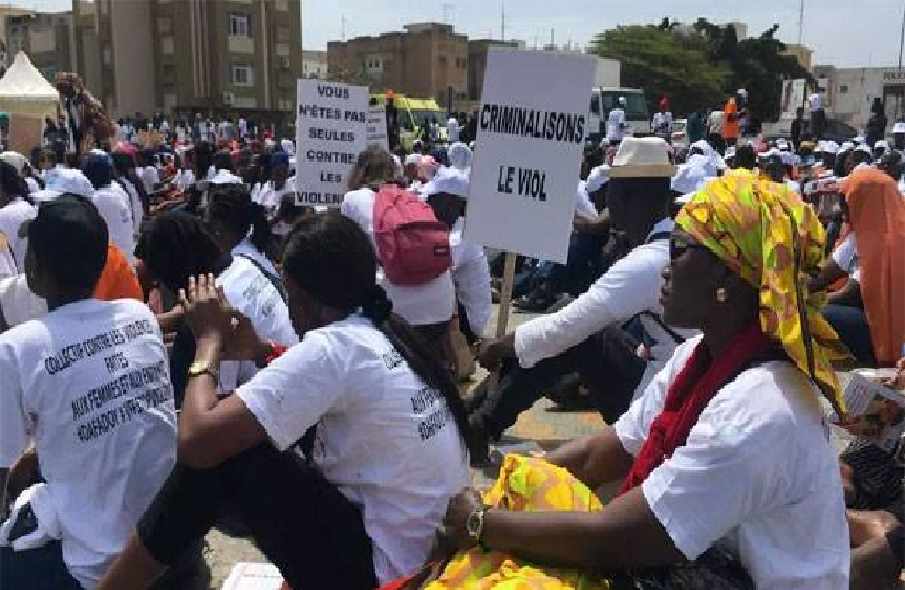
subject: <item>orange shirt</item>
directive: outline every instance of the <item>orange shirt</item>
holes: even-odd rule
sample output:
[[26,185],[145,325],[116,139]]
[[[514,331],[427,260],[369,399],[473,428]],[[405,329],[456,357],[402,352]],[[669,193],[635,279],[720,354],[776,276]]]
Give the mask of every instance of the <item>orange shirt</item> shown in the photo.
[[99,300],[110,301],[121,299],[132,299],[143,301],[143,293],[136,275],[129,262],[124,255],[111,241],[108,245],[107,260],[94,292],[94,297]]
[[[724,111],[723,139],[737,139],[740,135],[740,121],[738,118],[738,111],[736,103],[733,97],[726,103]],[[735,116],[734,121],[732,116]]]

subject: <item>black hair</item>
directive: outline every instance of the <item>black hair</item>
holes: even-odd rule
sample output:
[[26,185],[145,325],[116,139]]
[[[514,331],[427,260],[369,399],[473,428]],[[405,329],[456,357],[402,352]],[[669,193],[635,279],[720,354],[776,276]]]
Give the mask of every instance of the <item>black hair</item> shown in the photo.
[[226,150],[218,150],[214,156],[214,164],[217,170],[228,170],[231,174],[235,172],[233,163],[230,152]]
[[252,201],[249,193],[241,188],[230,187],[215,190],[211,193],[207,213],[209,220],[222,224],[241,238],[247,235],[251,229],[250,240],[254,247],[269,256],[274,239],[264,206]]
[[384,289],[375,283],[377,261],[371,241],[358,224],[344,216],[321,214],[304,217],[297,221],[287,240],[283,258],[283,269],[286,276],[303,289],[319,303],[347,313],[352,313],[359,309],[388,340],[409,366],[429,387],[439,391],[443,396],[454,418],[461,437],[467,442],[471,440],[466,408],[451,374],[421,336],[402,318],[392,312],[392,305]]
[[757,161],[757,157],[754,148],[749,145],[742,145],[737,148],[733,158],[734,162],[734,167],[737,168],[752,170],[756,167]]
[[108,186],[112,181],[114,176],[113,173],[114,171],[112,166],[93,158],[89,158],[85,163],[82,170],[87,179],[91,182],[95,190]]
[[51,275],[58,285],[70,293],[94,290],[107,262],[109,236],[107,227],[93,203],[82,196],[66,193],[41,207],[53,207],[69,202],[78,202],[86,204],[93,212],[92,216],[96,225],[94,239],[82,240],[75,249],[69,241],[57,239],[59,236],[46,234],[47,229],[40,224],[30,228],[28,247],[33,254],[39,267],[47,271]]
[[207,177],[208,170],[213,163],[214,146],[209,142],[203,141],[194,144],[193,151],[193,160],[195,177],[200,180]]
[[5,161],[0,161],[0,187],[8,197],[12,200],[16,197],[26,198],[29,194],[27,183],[24,180],[19,174],[15,167]]
[[123,152],[114,152],[112,156],[115,171],[118,176],[127,177],[131,169],[135,167],[135,162],[134,158],[131,154]]
[[180,212],[168,212],[154,219],[141,237],[140,246],[141,257],[145,265],[154,277],[173,292],[186,287],[190,276],[214,272],[217,261],[222,256],[216,241],[198,217]]
[[873,153],[868,153],[862,150],[855,150],[852,156],[854,165],[856,166],[862,163],[868,164],[872,163],[873,159]]
[[376,191],[380,185],[392,182],[396,176],[395,162],[389,152],[373,143],[360,153],[355,166],[349,175],[348,186],[349,190],[356,190],[366,187]]

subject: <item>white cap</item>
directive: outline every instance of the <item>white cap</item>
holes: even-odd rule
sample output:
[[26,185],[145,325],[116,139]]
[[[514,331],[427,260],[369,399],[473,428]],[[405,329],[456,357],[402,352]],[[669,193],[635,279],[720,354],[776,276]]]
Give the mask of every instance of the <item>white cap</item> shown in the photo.
[[434,176],[424,187],[421,192],[422,196],[426,198],[434,194],[441,193],[446,193],[467,199],[469,187],[469,180],[462,170],[445,166],[438,169]]
[[869,145],[864,144],[860,144],[855,148],[855,152],[861,152],[866,153],[872,156],[873,156],[873,153]]
[[792,148],[791,147],[788,141],[784,139],[778,139],[776,142],[776,146],[779,150],[784,151],[788,151]]
[[730,146],[726,148],[724,155],[724,160],[727,160],[733,157],[734,157],[736,150],[734,146]]
[[676,174],[671,181],[671,189],[684,195],[690,194],[699,190],[709,179],[706,168],[697,160],[693,160],[680,166]]
[[609,180],[609,165],[603,164],[592,169],[586,180],[585,189],[588,193],[596,192],[603,188]]
[[405,166],[413,165],[418,166],[421,162],[421,155],[417,153],[412,153],[407,155],[404,163]]
[[839,153],[850,151],[856,147],[856,144],[851,141],[846,141],[841,144],[841,145],[838,150]]
[[855,144],[864,144],[865,142],[865,138],[861,136],[858,136],[854,138],[853,141]]
[[0,154],[0,160],[12,166],[16,169],[17,173],[21,174],[27,160],[25,156],[15,151],[5,151]]
[[94,193],[94,188],[90,181],[84,175],[80,170],[67,168],[57,168],[48,173],[46,180],[46,189],[63,193],[68,193],[78,195],[87,198],[91,198]]
[[290,155],[295,155],[295,146],[293,141],[289,139],[282,139],[280,143],[281,147],[283,151]]
[[227,185],[242,184],[243,182],[241,178],[224,169],[219,169],[214,177],[209,182],[215,185]]
[[874,145],[874,150],[880,149],[884,149],[885,151],[889,151],[890,147],[889,142],[886,140],[878,140]]
[[621,96],[618,99],[618,103],[621,105],[625,106],[627,103],[626,98]]
[[830,140],[823,141],[823,148],[821,151],[825,153],[829,153],[834,154],[838,153],[840,148],[838,143],[834,141]]
[[901,133],[905,133],[905,122],[901,121],[897,122],[893,125],[892,133],[893,132],[894,134]]
[[468,146],[461,142],[456,142],[448,147],[448,157],[451,165],[460,170],[467,170],[471,168],[473,157],[472,151]]

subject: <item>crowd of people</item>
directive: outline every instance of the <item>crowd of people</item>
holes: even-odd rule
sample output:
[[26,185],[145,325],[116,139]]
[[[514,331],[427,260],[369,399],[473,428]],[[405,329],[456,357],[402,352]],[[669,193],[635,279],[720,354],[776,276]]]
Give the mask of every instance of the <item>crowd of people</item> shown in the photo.
[[[489,338],[493,301],[501,287],[502,256],[463,239],[474,145],[465,124],[448,122],[446,140],[431,131],[409,152],[370,146],[358,156],[340,209],[313,209],[296,203],[294,141],[260,137],[250,122],[122,119],[114,137],[76,155],[54,131],[31,153],[0,152],[0,511],[0,587],[11,590],[179,588],[201,560],[202,539],[213,526],[235,528],[254,542],[293,588],[377,588],[417,575],[433,560],[452,559],[428,584],[437,588],[543,583],[576,575],[637,588],[881,588],[894,583],[903,568],[902,454],[857,439],[840,457],[829,438],[826,415],[846,413],[837,369],[850,365],[898,367],[896,388],[905,389],[905,200],[902,183],[905,124],[895,126],[892,141],[855,138],[841,145],[803,135],[798,142],[748,140],[743,92],[725,108],[719,134],[700,116],[702,137],[679,153],[662,137],[628,137],[618,115],[607,120],[614,137],[586,146],[576,187],[574,222],[566,265],[520,259],[513,288],[520,307],[549,310],[499,338]],[[486,463],[490,445],[542,396],[598,409],[607,424],[599,432],[502,472],[494,494],[482,497],[470,488],[470,466]],[[498,378],[468,397],[459,392],[477,360]],[[665,137],[673,126],[668,101],[660,101],[654,132]],[[136,144],[138,131],[156,129],[161,144],[151,150]],[[609,484],[619,490],[605,506],[594,495]],[[548,476],[557,478],[557,494],[545,496]]]

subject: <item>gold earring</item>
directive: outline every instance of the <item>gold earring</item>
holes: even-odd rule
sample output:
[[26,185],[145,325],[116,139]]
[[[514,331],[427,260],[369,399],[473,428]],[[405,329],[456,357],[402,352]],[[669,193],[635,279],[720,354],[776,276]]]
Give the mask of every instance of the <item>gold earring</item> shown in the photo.
[[716,289],[716,298],[717,302],[722,303],[726,303],[728,299],[728,293],[726,287],[721,287]]

